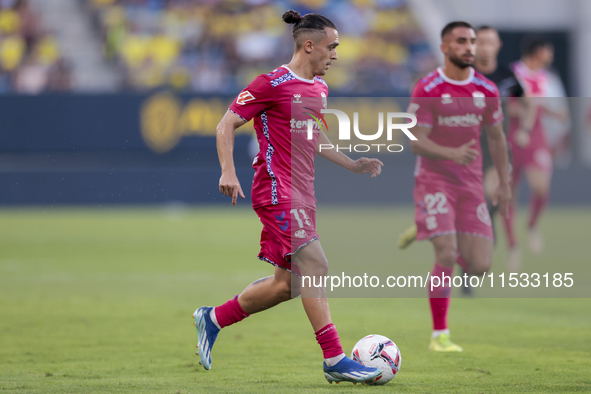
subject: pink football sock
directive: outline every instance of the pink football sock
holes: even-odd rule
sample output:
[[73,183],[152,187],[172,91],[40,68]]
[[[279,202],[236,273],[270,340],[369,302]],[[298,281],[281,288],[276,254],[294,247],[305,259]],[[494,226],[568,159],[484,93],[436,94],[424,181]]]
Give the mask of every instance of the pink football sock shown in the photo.
[[315,333],[317,341],[321,348],[323,353],[323,357],[326,359],[338,356],[344,353],[340,341],[336,327],[332,323],[325,326],[316,332]]
[[432,291],[429,283],[429,299],[433,322],[433,330],[444,330],[448,328],[447,323],[447,315],[450,303],[451,281],[451,277],[453,273],[453,268],[444,267],[435,263],[431,275],[433,277],[437,277],[441,279],[440,286],[438,287],[434,287]]
[[240,305],[238,301],[238,294],[234,298],[219,306],[215,307],[215,315],[220,328],[223,328],[238,322],[242,320],[250,315],[245,312]]
[[510,203],[508,208],[508,212],[507,216],[503,216],[503,221],[505,226],[507,237],[509,248],[513,248],[517,246],[517,242],[514,231],[515,210],[516,208],[514,203]]
[[530,210],[529,217],[528,228],[531,229],[535,227],[539,219],[540,215],[544,210],[549,200],[549,195],[547,194],[543,196],[532,196],[530,200]]

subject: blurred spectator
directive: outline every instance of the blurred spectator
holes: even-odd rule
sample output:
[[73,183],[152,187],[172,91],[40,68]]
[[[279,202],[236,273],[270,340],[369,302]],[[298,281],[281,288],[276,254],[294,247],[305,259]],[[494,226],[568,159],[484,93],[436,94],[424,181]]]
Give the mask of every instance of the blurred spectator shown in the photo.
[[0,0],[0,93],[7,93],[14,92],[30,94],[36,94],[46,91],[58,90],[62,91],[71,89],[71,71],[62,57],[57,39],[43,28],[40,17],[30,5],[27,0]]
[[[412,80],[434,67],[435,60],[423,34],[404,0],[285,0],[279,3],[266,0],[78,0],[85,4],[103,42],[105,58],[116,66],[123,82],[121,88],[141,91],[167,86],[176,90],[209,93],[236,93],[255,77],[289,61],[293,52],[290,27],[284,24],[280,17],[285,10],[292,8],[304,13],[318,12],[332,19],[339,28],[341,43],[339,50],[339,66],[326,76],[332,93],[407,95]],[[65,91],[72,88],[72,70],[68,61],[61,54],[58,40],[42,27],[42,17],[31,6],[28,0],[0,0],[0,92],[22,92]]]
[[280,6],[267,0],[231,1],[212,0],[195,2],[190,0],[85,0],[100,29],[104,42],[104,55],[121,67],[127,86],[139,91],[165,85],[175,89],[209,93],[235,93],[256,76],[289,61],[293,51],[290,28],[282,22],[280,16],[286,9],[293,8],[303,13],[318,12],[334,20],[339,29],[342,44],[339,48],[339,66],[326,76],[332,92],[353,92],[361,94],[381,93],[407,95],[412,80],[433,67],[435,62],[425,38],[404,0],[294,0],[282,2]]
[[38,94],[42,92],[46,89],[48,81],[48,70],[46,66],[42,65],[38,57],[37,52],[33,52],[28,58],[23,66],[18,71],[16,75],[15,91],[19,93],[30,94]]
[[64,58],[60,58],[49,68],[48,73],[47,87],[49,91],[58,92],[67,92],[72,89],[72,85],[71,68]]

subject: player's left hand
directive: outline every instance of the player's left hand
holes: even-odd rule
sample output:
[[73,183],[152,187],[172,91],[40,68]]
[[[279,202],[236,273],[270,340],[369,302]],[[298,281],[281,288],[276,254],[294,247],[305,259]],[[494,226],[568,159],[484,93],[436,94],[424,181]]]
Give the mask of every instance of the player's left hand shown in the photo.
[[508,217],[509,204],[511,203],[512,195],[511,186],[507,183],[499,185],[492,198],[492,202],[494,206],[498,206],[500,213],[503,217]]
[[380,160],[373,158],[367,158],[363,157],[353,162],[351,169],[352,172],[359,174],[371,173],[371,177],[374,178],[378,176],[381,172],[381,168],[384,164]]

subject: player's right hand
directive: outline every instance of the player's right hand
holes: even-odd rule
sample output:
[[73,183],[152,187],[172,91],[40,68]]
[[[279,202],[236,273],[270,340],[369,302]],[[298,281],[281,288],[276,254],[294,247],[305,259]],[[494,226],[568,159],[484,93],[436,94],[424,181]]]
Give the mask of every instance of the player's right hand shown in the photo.
[[235,173],[226,173],[222,172],[222,175],[219,182],[219,188],[220,192],[226,196],[232,196],[232,205],[235,206],[237,201],[237,196],[240,195],[245,200],[245,196],[242,190],[238,179]]
[[473,148],[476,143],[475,139],[455,149],[454,155],[453,155],[452,159],[455,163],[467,166],[468,165],[479,156],[479,151]]

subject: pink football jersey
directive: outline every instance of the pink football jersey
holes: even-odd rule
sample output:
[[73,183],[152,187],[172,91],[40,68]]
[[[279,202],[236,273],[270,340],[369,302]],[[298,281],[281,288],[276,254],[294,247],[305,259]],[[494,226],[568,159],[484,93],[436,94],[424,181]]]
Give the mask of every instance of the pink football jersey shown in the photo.
[[[496,125],[503,121],[503,116],[498,89],[494,83],[472,68],[468,79],[461,81],[450,80],[439,67],[437,70],[427,75],[416,84],[412,94],[408,112],[415,113],[417,117],[418,125],[432,128],[429,138],[439,145],[450,147],[458,147],[473,140],[477,142],[473,147],[481,152],[480,139],[481,125]],[[459,185],[464,184],[474,184],[482,188],[482,161],[479,157],[467,166],[461,165],[449,160],[434,160],[418,156],[416,164],[415,176],[423,179],[436,181],[440,180]]]
[[318,77],[310,80],[299,77],[286,66],[282,66],[268,74],[259,75],[237,97],[229,109],[238,116],[247,121],[254,117],[254,124],[260,149],[253,162],[255,173],[252,186],[252,200],[253,208],[283,204],[306,207],[315,209],[316,201],[314,194],[314,160],[319,137],[319,133],[315,132],[312,139],[307,138],[307,120],[292,113],[295,104],[305,102],[307,107],[317,112],[325,105],[328,89],[325,81]]

